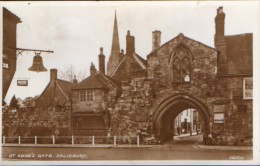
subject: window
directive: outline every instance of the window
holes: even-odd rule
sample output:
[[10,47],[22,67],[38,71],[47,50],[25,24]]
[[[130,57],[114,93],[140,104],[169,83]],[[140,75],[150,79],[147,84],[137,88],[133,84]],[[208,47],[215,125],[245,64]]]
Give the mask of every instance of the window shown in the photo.
[[253,81],[252,77],[247,77],[249,78],[244,78],[243,83],[243,99],[253,99]]
[[191,80],[191,66],[192,58],[189,52],[184,46],[181,46],[175,50],[174,53],[171,58],[172,76],[172,81],[176,83],[181,83],[190,82]]
[[87,101],[93,101],[93,95],[94,97],[93,91],[86,91],[87,93]]
[[92,90],[87,90],[89,91],[80,91],[79,96],[79,98],[80,102],[91,101],[95,100],[94,99],[94,94]]
[[79,96],[79,101],[81,102],[85,102],[86,100],[86,91],[80,91]]
[[5,69],[9,69],[9,62],[7,54],[3,54],[3,58],[2,61],[3,59],[2,64],[2,68]]
[[9,69],[9,64],[8,63],[4,63],[3,61],[2,66],[4,69]]

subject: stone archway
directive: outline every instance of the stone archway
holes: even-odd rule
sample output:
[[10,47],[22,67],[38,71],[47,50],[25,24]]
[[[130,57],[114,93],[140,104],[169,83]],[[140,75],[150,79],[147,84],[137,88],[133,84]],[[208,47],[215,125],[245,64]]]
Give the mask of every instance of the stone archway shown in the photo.
[[173,133],[171,128],[171,124],[174,118],[180,113],[184,110],[189,108],[193,108],[195,109],[201,114],[205,124],[203,129],[204,131],[203,135],[206,136],[210,133],[210,114],[209,110],[205,104],[199,100],[189,95],[185,94],[178,94],[176,95],[170,96],[170,97],[161,102],[157,108],[154,115],[153,116],[153,127],[155,134],[156,138],[160,139],[161,141],[165,141],[171,139],[172,139]]

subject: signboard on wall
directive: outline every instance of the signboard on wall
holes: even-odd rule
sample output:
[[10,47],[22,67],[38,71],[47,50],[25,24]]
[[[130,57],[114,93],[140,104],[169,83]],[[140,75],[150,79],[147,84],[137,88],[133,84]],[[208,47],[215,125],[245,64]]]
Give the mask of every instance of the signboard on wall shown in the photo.
[[17,86],[28,86],[28,80],[17,80]]
[[214,123],[224,123],[224,113],[214,113]]

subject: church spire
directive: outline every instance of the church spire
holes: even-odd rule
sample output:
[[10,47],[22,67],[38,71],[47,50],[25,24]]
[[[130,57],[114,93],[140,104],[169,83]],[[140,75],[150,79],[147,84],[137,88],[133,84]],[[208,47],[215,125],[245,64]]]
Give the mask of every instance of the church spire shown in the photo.
[[112,41],[111,54],[109,58],[109,60],[107,66],[107,74],[110,75],[117,66],[119,64],[120,58],[120,50],[119,37],[118,33],[117,16],[116,12],[115,10],[114,23],[113,32]]
[[119,38],[118,32],[117,19],[116,10],[115,13],[114,22],[113,35],[112,44],[111,55],[116,55],[120,53]]

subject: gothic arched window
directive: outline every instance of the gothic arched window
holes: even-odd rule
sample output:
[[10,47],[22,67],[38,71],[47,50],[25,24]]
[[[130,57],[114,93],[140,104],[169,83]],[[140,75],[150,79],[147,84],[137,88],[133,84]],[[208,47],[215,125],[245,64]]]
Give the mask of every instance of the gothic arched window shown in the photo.
[[180,46],[176,48],[171,57],[170,62],[171,70],[171,74],[172,82],[179,83],[191,82],[191,69],[192,63],[191,65],[192,59],[192,57],[189,50],[186,48],[182,46]]

